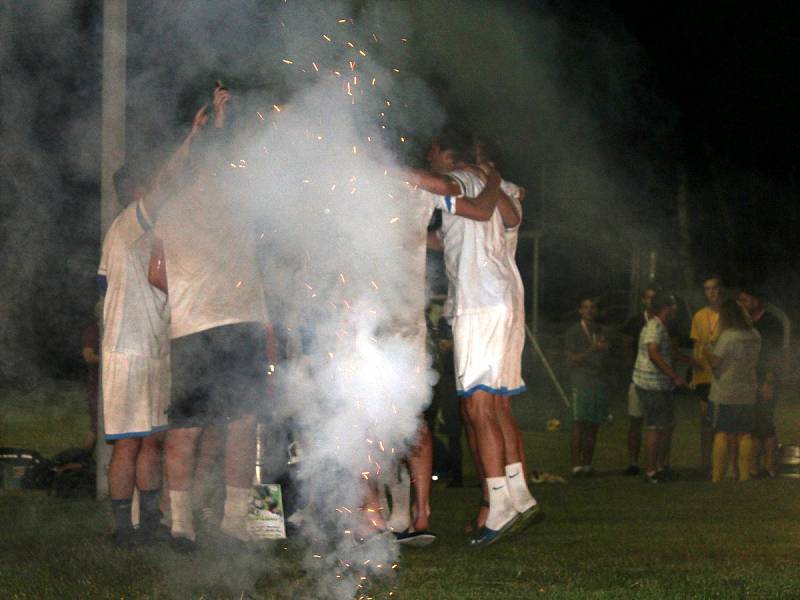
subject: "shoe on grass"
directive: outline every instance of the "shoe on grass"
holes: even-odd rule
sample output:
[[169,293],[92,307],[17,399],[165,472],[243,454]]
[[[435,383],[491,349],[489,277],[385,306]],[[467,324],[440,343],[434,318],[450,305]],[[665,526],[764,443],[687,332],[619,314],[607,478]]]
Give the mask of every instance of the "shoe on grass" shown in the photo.
[[521,516],[518,513],[507,522],[498,530],[491,529],[485,526],[481,527],[470,541],[471,547],[478,548],[486,547],[496,542],[508,533]]
[[418,531],[411,531],[407,528],[404,532],[394,533],[396,541],[402,546],[415,547],[425,547],[430,545],[436,541],[437,537],[434,533],[426,530]]
[[111,542],[114,547],[124,549],[131,548],[142,544],[143,542],[142,537],[138,530],[132,528],[128,530],[115,530],[111,536]]
[[155,527],[149,528],[140,527],[138,531],[143,544],[150,544],[168,542],[171,537],[170,528],[159,522]]
[[623,476],[635,476],[639,475],[641,471],[639,467],[636,465],[630,465],[630,466],[622,472]]
[[647,474],[647,472],[644,476],[644,481],[647,483],[657,484],[664,483],[662,482],[664,481],[659,478],[659,473],[657,472],[653,474]]
[[179,554],[190,554],[195,552],[197,548],[197,543],[194,541],[185,537],[176,537],[170,536],[169,543],[170,548],[175,552]]
[[680,478],[680,474],[669,467],[665,467],[665,468],[658,472],[659,480],[666,482],[671,482],[676,481]]
[[540,522],[544,520],[545,514],[540,504],[537,503],[523,512],[519,513],[517,519],[508,532],[515,535],[522,532],[532,525]]

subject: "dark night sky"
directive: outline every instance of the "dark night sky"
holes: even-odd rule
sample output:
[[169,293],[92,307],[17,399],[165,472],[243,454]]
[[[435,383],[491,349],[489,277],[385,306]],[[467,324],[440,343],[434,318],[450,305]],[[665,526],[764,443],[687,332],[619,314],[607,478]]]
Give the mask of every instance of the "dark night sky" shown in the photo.
[[[637,105],[650,109],[633,115],[614,102],[614,73],[576,81],[593,89],[586,95],[587,109],[596,112],[606,124],[612,149],[620,163],[626,163],[626,152],[636,151],[649,157],[667,180],[672,179],[677,165],[683,165],[687,173],[694,239],[692,248],[698,271],[720,269],[732,278],[755,279],[777,293],[784,305],[797,303],[800,282],[791,270],[798,245],[796,197],[799,185],[796,162],[800,93],[800,36],[797,32],[800,4],[793,2],[641,2],[626,0],[585,1],[571,0],[532,1],[508,0],[505,4],[519,8],[527,5],[540,14],[557,16],[560,27],[569,34],[560,57],[564,73],[579,72],[590,48],[581,41],[598,34],[625,48],[634,48],[636,60],[632,90]],[[66,165],[62,168],[63,190],[74,190],[73,198],[59,198],[53,212],[64,227],[60,235],[48,238],[45,261],[35,276],[58,290],[69,303],[57,316],[51,306],[33,304],[35,337],[46,340],[43,359],[62,364],[67,372],[75,370],[77,354],[64,362],[64,350],[77,344],[76,324],[90,313],[90,283],[73,281],[83,264],[95,264],[99,250],[97,182],[75,177]],[[53,96],[45,110],[66,119],[86,95],[99,95],[101,3],[87,0],[84,16],[85,67],[81,81],[61,81],[51,89]],[[26,47],[15,49],[30,69],[42,69],[38,46],[43,40],[29,39]],[[660,197],[654,204],[635,207],[641,219],[653,214],[675,217]],[[724,198],[729,214],[724,226],[719,225],[720,198]],[[43,139],[66,134],[45,128],[37,134]],[[57,98],[58,86],[70,94],[69,101]],[[605,93],[608,103],[590,105]],[[63,278],[65,270],[74,276],[71,282]],[[12,200],[0,200],[3,208]],[[69,254],[75,260],[64,263]]]

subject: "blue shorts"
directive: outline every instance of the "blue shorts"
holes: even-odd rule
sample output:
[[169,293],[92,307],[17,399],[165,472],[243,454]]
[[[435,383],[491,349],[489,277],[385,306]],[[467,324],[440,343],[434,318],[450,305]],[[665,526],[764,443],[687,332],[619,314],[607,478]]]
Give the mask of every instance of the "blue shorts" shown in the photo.
[[752,433],[755,423],[755,407],[751,405],[714,404],[714,420],[713,422],[715,431],[725,433]]
[[671,390],[646,390],[637,386],[636,391],[642,406],[644,417],[644,424],[647,429],[666,429],[674,426],[675,422],[674,413],[674,402],[673,395]]
[[588,388],[573,388],[572,395],[572,416],[573,422],[580,421],[588,422],[597,425],[607,421],[608,417],[608,399],[605,391]]

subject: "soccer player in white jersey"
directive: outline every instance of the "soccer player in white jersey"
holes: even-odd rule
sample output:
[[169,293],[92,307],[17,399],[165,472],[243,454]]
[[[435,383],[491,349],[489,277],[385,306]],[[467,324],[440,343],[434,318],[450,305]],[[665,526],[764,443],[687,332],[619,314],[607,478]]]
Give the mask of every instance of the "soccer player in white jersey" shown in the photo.
[[[463,397],[464,414],[475,435],[482,474],[488,489],[489,505],[485,523],[478,530],[472,540],[473,545],[484,546],[494,542],[520,520],[525,524],[540,514],[539,506],[528,490],[522,467],[522,458],[517,441],[500,423],[501,417],[498,413],[499,397],[515,395],[525,390],[521,375],[521,353],[524,342],[524,330],[520,330],[514,318],[515,298],[520,298],[521,281],[515,264],[506,247],[505,229],[519,225],[519,215],[505,194],[500,194],[496,209],[487,221],[481,222],[455,218],[444,213],[441,232],[449,287],[445,313],[453,325],[454,353],[458,394]],[[440,174],[435,192],[476,197],[484,187],[482,179],[464,164],[457,164],[442,143],[442,137],[429,156],[432,171]]]
[[[114,180],[118,200],[126,207],[113,222],[104,239],[98,279],[105,292],[101,349],[104,429],[106,440],[113,443],[108,475],[115,529],[111,541],[116,545],[125,546],[152,541],[160,521],[159,503],[161,482],[161,452],[166,424],[166,409],[169,391],[169,374],[167,333],[169,313],[165,295],[152,288],[147,281],[147,268],[152,242],[152,222],[144,201],[147,191],[147,174],[137,165],[128,163],[115,173]],[[131,511],[134,487],[139,488],[141,507],[139,531],[132,530]]]
[[[106,440],[114,443],[109,468],[109,484],[115,528],[111,541],[120,547],[146,541],[158,528],[160,517],[158,507],[161,482],[161,447],[167,423],[165,412],[169,393],[168,330],[168,307],[165,295],[148,284],[147,269],[152,241],[152,223],[142,200],[145,193],[145,175],[129,164],[121,168],[114,176],[118,199],[128,205],[113,222],[104,239],[98,275],[101,287],[106,287],[103,315],[103,334],[101,346],[104,427]],[[131,511],[134,486],[139,487],[141,503],[141,526],[137,535],[132,526]]]
[[[442,190],[438,180],[426,171],[412,169],[402,172],[403,177],[408,183],[418,187],[410,195],[406,214],[414,221],[409,229],[411,237],[405,247],[411,253],[416,283],[407,286],[409,314],[406,319],[420,353],[420,361],[424,360],[426,349],[426,324],[424,318],[425,296],[424,289],[427,227],[435,209],[467,219],[486,220],[490,218],[499,197],[497,190],[499,178],[492,172],[489,184],[474,197],[430,193],[425,187]],[[393,503],[392,517],[387,524],[388,528],[396,532],[398,542],[404,545],[421,546],[431,543],[435,540],[435,535],[429,531],[430,504],[429,499],[432,471],[432,436],[424,417],[421,421],[417,442],[407,458],[411,474],[410,479],[402,472],[398,480],[389,482]],[[408,499],[410,480],[414,481],[415,493],[415,515],[412,523]],[[454,147],[448,149],[450,156],[469,152],[468,140],[463,140],[457,149],[454,139]]]
[[214,91],[214,126],[207,127],[192,151],[197,162],[194,182],[162,207],[156,232],[162,242],[166,273],[153,269],[151,281],[168,284],[171,315],[170,338],[172,386],[166,449],[166,458],[172,519],[171,544],[177,552],[192,552],[195,547],[195,532],[192,517],[191,486],[195,462],[195,450],[203,427],[210,423],[223,423],[226,430],[224,469],[226,489],[223,520],[219,527],[231,546],[250,541],[246,520],[255,463],[255,409],[262,400],[267,386],[265,323],[267,318],[262,281],[256,258],[256,236],[245,204],[236,194],[238,187],[226,179],[224,168],[225,106],[232,96],[220,86]]

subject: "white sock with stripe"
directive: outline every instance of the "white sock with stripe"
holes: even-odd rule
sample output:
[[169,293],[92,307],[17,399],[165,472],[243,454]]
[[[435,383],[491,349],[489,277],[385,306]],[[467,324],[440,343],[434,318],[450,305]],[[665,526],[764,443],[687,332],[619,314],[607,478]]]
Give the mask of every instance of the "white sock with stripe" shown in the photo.
[[489,509],[485,526],[490,529],[495,530],[499,530],[515,517],[517,513],[512,502],[506,477],[491,477],[486,479],[489,492]]
[[520,513],[525,511],[536,505],[537,502],[530,492],[525,480],[523,467],[521,462],[505,465],[506,479],[508,483],[510,496],[515,510]]

